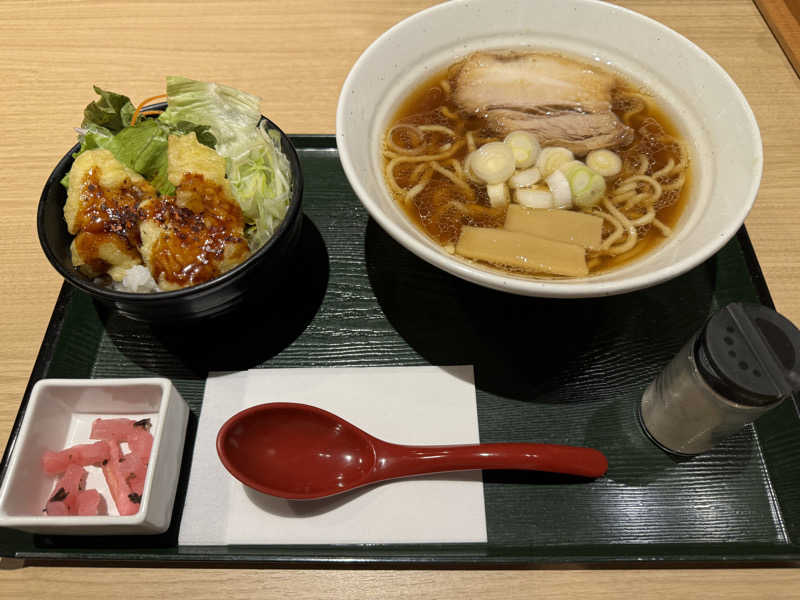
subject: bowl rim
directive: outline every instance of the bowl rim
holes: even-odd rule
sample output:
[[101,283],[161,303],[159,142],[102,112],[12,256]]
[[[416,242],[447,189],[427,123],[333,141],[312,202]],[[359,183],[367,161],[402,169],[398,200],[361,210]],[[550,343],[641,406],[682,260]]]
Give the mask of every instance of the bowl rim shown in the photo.
[[[60,185],[60,179],[56,174],[62,171],[68,172],[74,159],[73,154],[80,149],[80,143],[75,144],[59,161],[50,173],[41,193],[37,209],[37,233],[40,245],[49,262],[62,276],[67,282],[96,297],[109,301],[120,301],[144,305],[188,297],[200,298],[213,294],[217,289],[241,278],[254,268],[262,257],[276,244],[278,240],[301,214],[304,179],[302,168],[296,149],[287,134],[270,119],[262,114],[261,121],[266,121],[268,128],[278,132],[283,143],[281,149],[288,159],[293,176],[292,189],[286,214],[269,239],[254,253],[234,268],[208,281],[177,290],[142,293],[123,291],[97,285],[77,272],[74,268],[67,268],[57,258],[53,250],[46,241],[44,233],[45,213],[48,193],[52,186]],[[164,110],[167,105],[166,101],[144,106],[142,110]]]
[[342,86],[337,104],[336,125],[337,146],[343,169],[358,198],[369,213],[390,236],[407,249],[427,262],[455,276],[488,288],[535,297],[572,298],[602,297],[630,292],[660,284],[687,272],[710,258],[729,242],[742,226],[756,200],[762,177],[764,164],[763,143],[756,118],[744,94],[727,71],[699,46],[678,32],[651,18],[627,8],[596,0],[562,0],[563,4],[601,6],[605,10],[620,13],[680,42],[715,72],[733,95],[745,114],[753,148],[753,175],[750,186],[741,197],[746,198],[723,227],[694,253],[680,260],[643,274],[627,276],[617,281],[590,277],[575,279],[542,279],[518,277],[471,265],[467,261],[452,257],[434,246],[432,242],[415,237],[396,223],[379,206],[362,184],[355,164],[349,152],[347,139],[344,133],[349,98],[353,95],[361,68],[371,59],[373,54],[391,39],[395,32],[417,26],[435,12],[464,10],[471,6],[490,4],[495,11],[500,3],[514,3],[515,0],[452,0],[420,11],[400,21],[384,32],[363,51],[351,68]]

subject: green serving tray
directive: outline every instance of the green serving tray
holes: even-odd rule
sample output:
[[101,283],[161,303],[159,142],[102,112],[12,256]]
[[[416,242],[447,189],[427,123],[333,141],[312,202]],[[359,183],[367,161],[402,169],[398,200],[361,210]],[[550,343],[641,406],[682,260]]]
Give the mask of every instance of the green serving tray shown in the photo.
[[[270,282],[253,294],[253,304],[233,316],[193,325],[156,328],[122,318],[64,284],[0,467],[3,474],[26,407],[31,385],[42,378],[169,376],[193,409],[171,530],[159,536],[78,537],[33,535],[0,528],[0,556],[24,559],[26,564],[206,564],[354,566],[487,567],[548,565],[800,564],[800,420],[796,403],[787,402],[709,453],[687,460],[672,458],[655,447],[639,428],[635,408],[644,388],[713,311],[734,300],[773,304],[744,229],[710,260],[679,278],[645,291],[599,299],[559,300],[520,297],[485,289],[443,273],[405,250],[369,218],[344,177],[333,136],[293,136],[305,172],[304,225],[296,262],[286,281]],[[482,442],[533,441],[595,446],[606,454],[611,465],[606,478],[591,482],[547,474],[484,471],[487,544],[243,546],[178,547],[177,539],[207,372],[255,368],[474,364],[480,434]]]

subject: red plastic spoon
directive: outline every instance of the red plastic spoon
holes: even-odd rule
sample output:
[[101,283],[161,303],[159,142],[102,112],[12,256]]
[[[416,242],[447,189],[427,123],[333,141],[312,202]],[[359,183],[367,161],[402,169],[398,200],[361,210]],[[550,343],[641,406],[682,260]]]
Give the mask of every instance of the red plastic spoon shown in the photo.
[[325,497],[384,480],[431,473],[477,469],[517,469],[553,472],[593,478],[604,474],[609,466],[606,457],[595,449],[547,444],[509,443],[444,446],[408,446],[389,443],[372,436],[334,414],[312,406],[293,403],[270,403],[256,406],[237,413],[222,426],[217,437],[217,451],[222,463],[235,478],[251,488],[270,495],[291,499],[311,499]]

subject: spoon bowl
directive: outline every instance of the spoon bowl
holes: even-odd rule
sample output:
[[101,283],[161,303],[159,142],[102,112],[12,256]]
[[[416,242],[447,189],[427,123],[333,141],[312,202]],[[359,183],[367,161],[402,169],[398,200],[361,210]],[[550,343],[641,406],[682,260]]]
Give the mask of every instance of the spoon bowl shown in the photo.
[[283,496],[287,493],[297,497],[327,492],[333,489],[350,489],[363,480],[374,467],[375,455],[369,440],[363,431],[325,411],[310,406],[285,403],[273,403],[253,407],[237,414],[220,429],[217,440],[218,453],[225,467],[238,479],[250,487],[272,495]]
[[237,479],[249,487],[266,494],[289,499],[310,499],[326,497],[380,481],[430,473],[477,469],[518,469],[547,471],[593,478],[605,474],[608,464],[605,455],[594,449],[559,445],[518,443],[441,446],[413,446],[394,444],[378,439],[338,416],[313,406],[294,403],[269,403],[252,407],[235,414],[220,428],[217,438],[217,452],[225,468]]

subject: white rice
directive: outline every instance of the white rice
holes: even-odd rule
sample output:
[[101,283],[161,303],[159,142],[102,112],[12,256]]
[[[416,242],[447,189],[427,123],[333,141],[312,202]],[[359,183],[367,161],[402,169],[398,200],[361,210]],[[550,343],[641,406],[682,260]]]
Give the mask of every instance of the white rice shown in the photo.
[[113,290],[138,293],[148,293],[160,291],[148,268],[142,265],[136,265],[127,270],[121,282],[113,282]]

